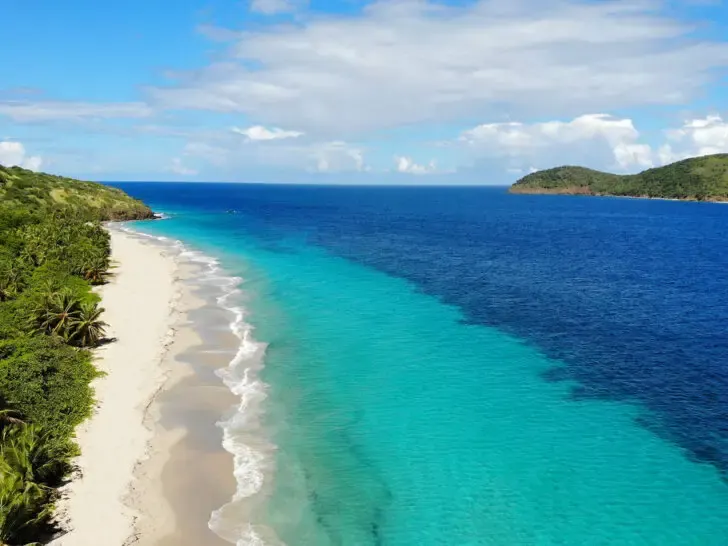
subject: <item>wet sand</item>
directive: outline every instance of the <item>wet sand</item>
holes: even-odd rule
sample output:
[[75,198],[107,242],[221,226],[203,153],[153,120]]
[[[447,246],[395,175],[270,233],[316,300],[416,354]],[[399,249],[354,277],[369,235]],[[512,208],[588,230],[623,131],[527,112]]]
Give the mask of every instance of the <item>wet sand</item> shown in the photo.
[[230,500],[235,490],[232,456],[222,448],[222,430],[215,424],[234,409],[235,398],[215,373],[217,369],[226,367],[236,352],[239,341],[229,330],[230,315],[215,303],[216,291],[196,282],[204,272],[202,265],[181,263],[179,267],[183,295],[177,307],[180,315],[174,340],[163,365],[170,371],[167,383],[150,405],[146,422],[154,431],[148,459],[140,464],[136,472],[137,479],[129,501],[142,515],[136,523],[134,544],[145,546],[187,546],[198,545],[221,546],[229,543],[220,538],[207,527],[211,512]]

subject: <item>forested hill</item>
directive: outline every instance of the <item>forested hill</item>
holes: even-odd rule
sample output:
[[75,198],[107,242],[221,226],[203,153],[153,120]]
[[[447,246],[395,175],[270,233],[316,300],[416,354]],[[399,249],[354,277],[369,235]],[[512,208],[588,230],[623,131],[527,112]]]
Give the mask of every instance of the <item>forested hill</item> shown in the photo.
[[529,174],[512,185],[509,191],[513,193],[542,194],[561,194],[644,197],[708,201],[728,201],[728,154],[717,154],[683,160],[661,167],[649,169],[634,175],[618,175],[575,166],[564,166],[536,172]]
[[119,189],[109,187],[93,182],[87,182],[28,170],[18,167],[7,167],[0,165],[0,205],[4,206],[37,210],[60,209],[75,210],[99,220],[131,220],[151,218],[153,215],[151,210],[142,202],[132,198]]

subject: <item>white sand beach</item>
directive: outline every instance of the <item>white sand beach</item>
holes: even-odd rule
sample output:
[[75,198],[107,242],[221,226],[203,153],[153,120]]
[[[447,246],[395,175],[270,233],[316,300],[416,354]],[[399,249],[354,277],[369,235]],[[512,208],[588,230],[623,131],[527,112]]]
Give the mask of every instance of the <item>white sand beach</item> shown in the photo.
[[65,489],[58,513],[59,520],[69,531],[51,543],[58,546],[122,546],[130,541],[139,514],[127,503],[138,463],[145,458],[152,433],[144,421],[147,408],[167,378],[161,362],[173,336],[173,329],[176,318],[175,304],[178,298],[177,265],[173,256],[165,254],[163,248],[118,231],[112,230],[112,257],[117,266],[110,283],[100,288],[105,321],[109,324],[107,335],[116,340],[98,350],[96,364],[106,375],[94,381],[97,405],[94,415],[79,427],[77,435],[82,455],[76,460],[81,473]]

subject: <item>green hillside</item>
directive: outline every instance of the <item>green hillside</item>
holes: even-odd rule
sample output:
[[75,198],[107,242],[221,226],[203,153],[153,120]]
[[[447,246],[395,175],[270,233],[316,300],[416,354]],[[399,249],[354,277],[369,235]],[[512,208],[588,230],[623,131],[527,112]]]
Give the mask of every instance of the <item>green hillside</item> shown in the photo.
[[634,175],[618,175],[575,166],[562,166],[529,174],[512,185],[509,191],[513,193],[590,195],[642,197],[710,201],[728,201],[728,154],[717,154],[683,160],[661,167],[649,169]]
[[123,191],[92,182],[88,182],[42,173],[38,173],[18,167],[7,167],[0,165],[0,205],[12,207],[21,207],[33,210],[42,210],[59,208],[80,211],[93,216],[100,220],[130,220],[152,218],[152,211],[141,202],[128,196]]

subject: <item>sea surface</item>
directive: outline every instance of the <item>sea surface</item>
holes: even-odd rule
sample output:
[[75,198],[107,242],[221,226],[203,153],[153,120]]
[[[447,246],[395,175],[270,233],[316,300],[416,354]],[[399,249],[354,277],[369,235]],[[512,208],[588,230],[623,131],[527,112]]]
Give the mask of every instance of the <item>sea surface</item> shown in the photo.
[[132,229],[177,240],[213,258],[237,284],[220,303],[231,310],[231,326],[241,341],[239,353],[218,375],[240,399],[240,406],[221,418],[225,448],[235,454],[237,495],[211,515],[210,527],[232,543],[300,546],[651,545],[727,545],[728,537],[728,207],[724,205],[610,198],[508,195],[503,188],[338,187],[171,183],[114,183],[170,217],[164,221],[137,223]]

